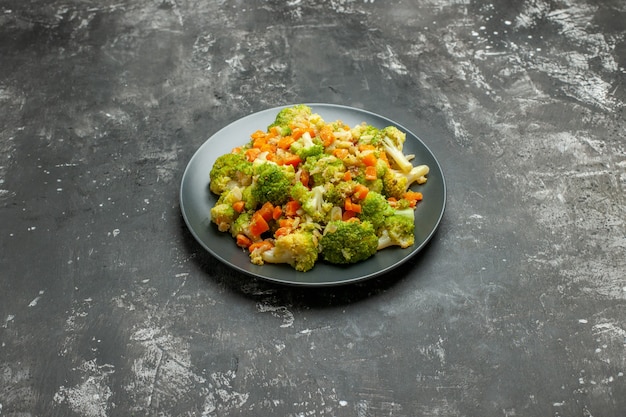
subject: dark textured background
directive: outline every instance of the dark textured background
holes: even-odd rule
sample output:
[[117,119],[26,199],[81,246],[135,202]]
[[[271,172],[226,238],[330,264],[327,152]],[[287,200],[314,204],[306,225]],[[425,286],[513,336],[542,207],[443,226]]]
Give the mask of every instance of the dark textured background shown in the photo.
[[[195,1],[180,0],[80,1],[2,0],[0,8],[0,416],[403,416],[623,416],[626,411],[626,112],[626,6],[622,0],[500,0],[485,2],[465,0]],[[181,218],[177,195],[183,171],[192,154],[211,134],[240,117],[270,107],[297,102],[327,102],[363,108],[395,120],[421,137],[439,159],[448,183],[448,206],[441,227],[425,251],[390,275],[348,287],[309,289],[275,286],[243,276],[216,261],[194,241]]]

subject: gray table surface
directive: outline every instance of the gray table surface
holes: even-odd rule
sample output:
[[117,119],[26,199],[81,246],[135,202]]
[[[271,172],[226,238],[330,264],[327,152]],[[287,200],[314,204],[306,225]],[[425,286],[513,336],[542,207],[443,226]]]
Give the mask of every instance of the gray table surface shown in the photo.
[[[0,416],[578,416],[626,416],[626,4],[620,0],[428,0],[156,1],[2,0],[0,10]],[[389,275],[348,286],[313,289],[280,286],[245,276],[216,261],[192,237],[181,218],[178,195],[182,174],[191,156],[208,137],[230,122],[268,107],[301,102],[331,103],[357,107],[391,118],[420,136],[438,158],[448,181],[448,206],[439,230],[425,250]]]

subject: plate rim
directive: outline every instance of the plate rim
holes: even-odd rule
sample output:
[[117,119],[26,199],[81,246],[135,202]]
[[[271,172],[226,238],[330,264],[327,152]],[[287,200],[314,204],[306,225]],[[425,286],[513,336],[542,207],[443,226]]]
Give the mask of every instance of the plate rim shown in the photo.
[[[293,286],[309,286],[316,287],[339,286],[363,281],[383,275],[400,266],[421,252],[431,240],[438,230],[444,215],[447,203],[447,187],[444,172],[438,159],[425,142],[417,135],[399,123],[385,116],[361,108],[339,104],[313,102],[290,104],[272,107],[247,114],[225,125],[209,136],[196,150],[189,160],[181,178],[179,194],[179,201],[181,213],[187,228],[197,242],[216,259],[227,266],[246,275],[278,284]],[[191,223],[185,207],[185,183],[194,162],[199,157],[214,138],[219,137],[221,133],[230,129],[235,125],[242,123],[247,119],[261,116],[266,113],[276,113],[282,109],[293,106],[297,104],[303,104],[312,108],[339,109],[350,112],[354,112],[372,117],[386,122],[397,127],[416,140],[429,154],[436,166],[441,182],[441,207],[432,228],[424,239],[405,256],[399,260],[381,269],[359,276],[343,280],[316,282],[279,279],[266,274],[251,271],[252,268],[256,269],[261,268],[268,270],[279,265],[268,265],[260,266],[250,263],[247,269],[226,260],[212,248],[200,237]],[[280,265],[282,267],[291,268],[295,275],[304,274],[308,275],[315,274],[313,270],[305,272],[299,272],[287,265]],[[352,265],[338,266],[326,263],[339,269],[348,268]],[[430,170],[433,171],[433,167],[429,164]]]

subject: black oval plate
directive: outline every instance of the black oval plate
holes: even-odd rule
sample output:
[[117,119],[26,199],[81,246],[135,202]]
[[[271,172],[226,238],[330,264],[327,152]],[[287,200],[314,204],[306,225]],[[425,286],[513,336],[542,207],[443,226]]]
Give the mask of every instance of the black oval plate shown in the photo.
[[286,106],[273,108],[246,116],[226,126],[209,138],[193,155],[183,175],[180,193],[180,204],[183,217],[192,234],[203,247],[219,260],[241,272],[276,283],[306,286],[326,286],[350,283],[372,278],[388,272],[405,262],[420,251],[434,234],[442,218],[446,201],[446,188],[443,174],[439,162],[425,144],[415,135],[394,121],[373,113],[351,107],[328,104],[308,104],[314,113],[318,113],[327,122],[339,120],[352,127],[363,122],[381,128],[393,125],[407,134],[403,153],[415,155],[414,165],[427,164],[430,169],[427,183],[412,188],[423,193],[424,197],[416,209],[416,227],[415,244],[408,248],[386,248],[365,261],[347,266],[340,266],[319,261],[311,271],[298,272],[288,265],[267,264],[260,266],[251,263],[247,253],[237,246],[229,233],[219,232],[210,219],[210,210],[218,198],[208,190],[210,170],[218,156],[231,152],[233,147],[245,144],[250,140],[250,134],[257,130],[265,130],[274,120],[278,112]]

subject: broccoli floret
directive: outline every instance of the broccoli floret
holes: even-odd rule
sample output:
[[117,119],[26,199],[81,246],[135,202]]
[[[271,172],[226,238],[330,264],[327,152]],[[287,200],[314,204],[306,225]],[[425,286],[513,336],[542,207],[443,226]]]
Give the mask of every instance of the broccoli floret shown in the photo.
[[419,166],[413,167],[408,171],[404,172],[393,169],[388,169],[382,178],[383,184],[383,194],[389,197],[393,197],[400,199],[413,183],[423,184],[426,180],[426,176],[429,171],[429,167],[425,165],[421,165]]
[[335,183],[341,180],[346,169],[342,160],[332,155],[325,155],[321,157],[308,157],[303,166],[304,170],[308,171],[313,185],[322,185],[328,183]]
[[346,198],[350,197],[354,192],[358,182],[354,180],[347,181],[343,181],[335,184],[331,184],[327,186],[325,197],[326,201],[330,203],[335,206],[343,207],[345,202]]
[[312,114],[311,108],[303,104],[299,104],[294,106],[282,109],[278,114],[274,122],[268,128],[268,132],[271,128],[276,127],[280,129],[281,135],[285,136],[291,134],[291,125],[296,124],[299,122],[307,120]]
[[250,184],[252,179],[252,164],[241,154],[236,154],[230,153],[219,156],[213,166],[210,172],[210,183],[209,187],[212,192],[219,195],[225,191],[236,186],[245,186]]
[[299,202],[304,212],[311,217],[314,222],[320,222],[326,218],[332,208],[333,204],[329,203],[324,200],[325,187],[321,185],[314,187],[310,190],[301,183],[297,182],[291,189],[291,197]]
[[371,223],[375,230],[378,230],[383,224],[388,216],[393,215],[395,211],[384,196],[376,192],[370,190],[365,198],[361,202],[361,211],[359,218],[363,221],[367,220]]
[[324,151],[324,146],[317,141],[313,140],[308,132],[305,132],[298,140],[293,143],[292,144],[289,151],[299,156],[301,160],[305,161],[308,157],[317,156],[321,155]]
[[392,246],[399,246],[403,248],[406,248],[414,244],[414,231],[415,227],[414,222],[414,215],[412,209],[405,209],[398,211],[393,215],[386,218],[379,233],[378,244],[378,250],[379,250]]
[[252,215],[248,212],[244,212],[240,214],[232,224],[230,230],[232,236],[235,237],[239,234],[242,234],[254,241],[259,239],[259,237],[253,235],[250,231],[250,226]]
[[217,225],[219,231],[224,232],[228,231],[239,214],[233,208],[234,203],[241,200],[243,196],[242,189],[236,186],[231,189],[228,189],[221,194],[216,204],[212,207],[210,212],[211,216],[211,221]]
[[254,173],[253,182],[249,191],[244,190],[244,196],[249,192],[252,199],[257,205],[270,201],[273,205],[281,205],[287,202],[289,198],[289,193],[295,178],[295,173],[292,166],[288,165],[282,167],[270,162],[259,163],[254,165]]
[[374,126],[363,123],[352,129],[352,133],[353,137],[357,138],[359,144],[369,144],[377,146],[380,142],[382,138],[382,134],[380,130]]
[[367,259],[376,253],[378,246],[378,238],[371,223],[369,222],[335,220],[328,223],[320,240],[321,254],[326,261],[336,264],[344,264],[355,263]]
[[261,252],[261,257],[264,262],[271,263],[285,263],[290,265],[298,271],[304,272],[310,270],[314,265],[318,258],[318,243],[313,233],[307,231],[297,230],[289,234],[278,237],[274,242],[274,246],[270,249]]
[[227,232],[239,214],[233,209],[232,205],[228,204],[217,204],[211,208],[210,213],[211,217],[211,221],[217,225],[220,232]]

